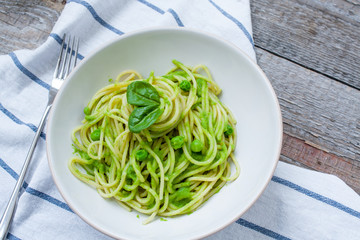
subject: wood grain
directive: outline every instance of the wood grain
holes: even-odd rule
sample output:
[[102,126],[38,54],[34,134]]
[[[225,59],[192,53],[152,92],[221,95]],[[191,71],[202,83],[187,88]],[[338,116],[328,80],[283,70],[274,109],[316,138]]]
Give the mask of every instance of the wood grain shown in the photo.
[[[281,160],[292,164],[299,165],[298,163],[301,163],[300,166],[305,167],[322,172],[332,174],[337,176],[345,182],[358,193],[360,193],[360,162],[355,162],[352,160],[332,154],[307,141],[291,136],[287,134],[284,134],[283,139],[283,144],[281,154]],[[296,162],[293,162],[295,158]]]
[[0,0],[0,33],[1,31],[0,40],[0,54],[8,54],[8,53],[18,49],[34,49],[46,40],[60,14],[61,11],[64,5],[63,1],[43,1],[39,0],[23,1],[18,0],[12,1]]
[[285,59],[276,56],[261,49],[256,49],[259,64],[270,79],[280,102],[284,125],[284,130],[287,134],[308,141],[320,147],[324,150],[355,161],[360,161],[360,91],[330,79],[325,76],[304,68]]
[[256,0],[251,1],[253,30],[254,40],[256,46],[274,54],[280,56],[307,68],[354,87],[360,90],[360,5],[359,1],[339,0],[333,0],[329,1],[321,0],[270,0],[268,1]]

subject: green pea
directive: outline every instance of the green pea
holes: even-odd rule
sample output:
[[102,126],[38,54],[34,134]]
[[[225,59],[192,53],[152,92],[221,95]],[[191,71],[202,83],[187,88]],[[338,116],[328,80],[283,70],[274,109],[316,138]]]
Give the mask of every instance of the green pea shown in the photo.
[[91,140],[96,141],[100,140],[100,137],[101,133],[100,129],[97,129],[93,131],[90,136]]
[[231,125],[229,124],[227,124],[224,130],[224,133],[226,137],[231,136],[229,135],[233,134],[234,131]]
[[142,149],[138,150],[137,150],[135,154],[135,156],[136,160],[141,161],[145,160],[148,156],[148,152],[146,150]]
[[91,121],[95,119],[95,116],[93,115],[85,115],[85,119],[88,121]]
[[200,140],[196,139],[191,143],[191,151],[194,152],[201,152],[204,146],[204,145]]
[[191,83],[187,80],[183,80],[180,84],[179,86],[181,90],[182,88],[182,90],[187,92],[189,91],[191,87]]
[[85,107],[84,110],[83,110],[85,115],[90,115],[91,113],[91,111],[89,107]]
[[173,137],[171,140],[171,145],[174,149],[178,149],[182,147],[184,144],[184,137],[182,136],[175,136],[177,137]]

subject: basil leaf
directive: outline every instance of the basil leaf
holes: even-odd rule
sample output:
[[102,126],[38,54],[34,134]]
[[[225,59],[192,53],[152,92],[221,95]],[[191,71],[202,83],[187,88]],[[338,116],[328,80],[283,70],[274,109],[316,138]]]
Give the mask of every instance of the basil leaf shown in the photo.
[[150,105],[151,106],[137,107],[135,108],[130,115],[128,122],[130,131],[134,133],[139,133],[140,131],[145,129],[151,126],[158,118],[162,113],[162,110],[160,109],[158,105],[154,106]]
[[142,81],[135,81],[130,84],[127,88],[127,102],[130,104],[141,107],[148,106],[153,105],[151,106],[156,106],[160,105],[160,97],[156,89],[150,84],[146,82]]

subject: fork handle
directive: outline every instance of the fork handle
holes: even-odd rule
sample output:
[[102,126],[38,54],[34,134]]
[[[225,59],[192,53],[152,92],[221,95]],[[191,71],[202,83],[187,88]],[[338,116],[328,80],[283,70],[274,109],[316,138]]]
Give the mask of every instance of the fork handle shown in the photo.
[[46,108],[43,114],[42,118],[40,122],[35,136],[32,142],[21,171],[13,191],[0,222],[0,239],[5,240],[15,212],[18,200],[20,195],[20,191],[23,184],[26,173],[31,159],[38,140],[45,124],[46,118],[52,105],[50,103]]

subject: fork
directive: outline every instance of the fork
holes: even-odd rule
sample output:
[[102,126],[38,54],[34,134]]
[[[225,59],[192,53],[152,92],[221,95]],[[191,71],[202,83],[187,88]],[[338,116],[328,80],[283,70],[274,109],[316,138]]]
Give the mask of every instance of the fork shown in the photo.
[[20,174],[17,181],[3,215],[1,219],[0,226],[0,239],[6,239],[7,234],[15,212],[18,200],[20,196],[20,191],[22,188],[25,176],[31,159],[38,140],[41,133],[45,124],[46,119],[49,112],[52,106],[54,99],[64,80],[68,75],[72,69],[76,66],[79,44],[79,39],[69,37],[66,44],[66,35],[64,33],[59,56],[53,78],[51,86],[48,97],[48,102],[40,122],[38,128],[27,155]]

